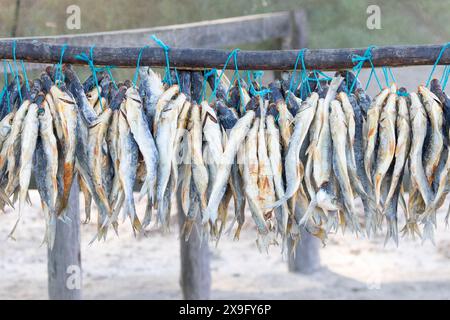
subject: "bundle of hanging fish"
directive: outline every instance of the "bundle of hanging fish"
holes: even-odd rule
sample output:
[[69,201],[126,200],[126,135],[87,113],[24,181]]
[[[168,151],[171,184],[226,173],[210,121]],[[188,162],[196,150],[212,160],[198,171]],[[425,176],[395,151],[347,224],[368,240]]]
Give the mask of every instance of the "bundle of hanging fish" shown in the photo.
[[[50,66],[29,86],[19,76],[7,86],[1,104],[0,139],[0,203],[13,207],[18,199],[18,220],[11,233],[13,235],[25,206],[32,172],[41,198],[46,222],[46,241],[51,248],[55,240],[56,219],[64,219],[72,185],[76,180],[85,198],[86,223],[91,218],[92,199],[98,211],[96,240],[104,238],[111,227],[117,234],[120,217],[129,218],[135,233],[140,233],[153,221],[168,230],[175,193],[185,217],[182,231],[187,240],[194,227],[217,240],[226,228],[231,232],[236,224],[235,239],[239,237],[248,210],[256,227],[258,246],[264,249],[281,238],[284,244],[289,237],[297,244],[302,232],[308,232],[325,241],[328,233],[347,228],[358,234],[364,229],[369,236],[381,230],[384,220],[387,227],[387,239],[398,241],[397,205],[402,206],[405,217],[404,233],[431,239],[436,222],[436,213],[450,190],[450,154],[448,149],[450,122],[450,101],[435,79],[431,84],[431,90],[424,86],[410,93],[394,84],[382,90],[372,101],[351,72],[339,73],[331,80],[304,81],[292,90],[290,78],[275,81],[264,88],[258,82],[239,79],[232,83],[222,74],[215,74],[207,79],[215,95],[213,104],[204,99],[206,82],[202,72],[179,72],[178,83],[164,84],[159,74],[146,66],[139,69],[140,85],[127,81],[116,84],[105,71],[90,77],[82,84],[69,64],[59,69]],[[135,201],[147,201],[145,213],[137,215]],[[355,200],[362,200],[363,214],[356,210]],[[228,213],[232,207],[235,216],[229,224]],[[133,191],[137,185],[141,190],[135,200]]]

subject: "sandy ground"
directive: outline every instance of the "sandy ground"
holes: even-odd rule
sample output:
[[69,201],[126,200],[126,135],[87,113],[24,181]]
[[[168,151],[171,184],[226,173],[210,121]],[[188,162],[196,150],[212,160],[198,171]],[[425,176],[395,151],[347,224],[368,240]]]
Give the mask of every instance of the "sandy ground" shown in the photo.
[[[384,235],[369,240],[349,234],[336,234],[330,236],[327,246],[320,250],[323,268],[313,275],[300,275],[289,273],[279,247],[272,248],[268,254],[258,252],[255,243],[255,231],[249,218],[239,242],[235,242],[228,237],[224,237],[216,248],[212,246],[212,298],[223,299],[390,299],[426,299],[430,298],[445,299],[450,298],[450,232],[444,228],[441,213],[436,237],[436,247],[429,243],[422,244],[417,240],[401,239],[398,249],[391,243],[384,247]],[[179,280],[179,243],[175,224],[172,233],[164,235],[157,231],[151,232],[148,238],[134,239],[127,223],[120,227],[121,234],[120,238],[111,235],[106,242],[87,245],[95,232],[95,226],[91,224],[82,226],[82,261],[84,273],[84,299],[180,299]],[[46,249],[39,246],[44,230],[43,219],[39,209],[36,191],[31,193],[33,206],[25,213],[17,234],[17,241],[5,240],[17,216],[12,210],[0,218],[0,299],[47,299]]]

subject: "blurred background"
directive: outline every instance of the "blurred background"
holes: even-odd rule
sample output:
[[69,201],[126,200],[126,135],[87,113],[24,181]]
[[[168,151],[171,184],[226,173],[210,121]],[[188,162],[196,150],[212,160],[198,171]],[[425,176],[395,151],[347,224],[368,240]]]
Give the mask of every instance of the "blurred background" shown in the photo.
[[[343,0],[328,1],[322,0],[223,0],[219,1],[195,0],[131,0],[126,2],[115,0],[40,0],[0,0],[0,38],[42,36],[97,32],[162,26],[245,15],[291,10],[304,9],[307,16],[307,48],[366,47],[370,45],[423,44],[442,44],[450,40],[450,26],[448,19],[450,0],[419,1]],[[392,243],[384,244],[384,233],[369,239],[348,234],[338,234],[330,236],[326,247],[320,249],[321,268],[307,275],[288,272],[286,260],[279,247],[272,248],[268,254],[259,252],[255,244],[255,233],[251,222],[246,223],[239,242],[225,235],[217,245],[211,244],[212,298],[239,299],[364,298],[433,298],[450,299],[450,233],[443,228],[444,222],[440,221],[435,245],[405,238],[400,239],[399,248]],[[179,284],[179,242],[176,227],[167,236],[154,229],[146,238],[134,238],[127,224],[122,227],[120,237],[111,236],[104,242],[87,245],[95,233],[96,225],[82,225],[83,297],[90,299],[129,298],[140,299],[181,299]],[[17,234],[17,241],[5,240],[16,218],[16,213],[9,208],[0,218],[0,299],[47,299],[47,277],[46,248],[39,246],[44,232],[44,223],[37,194],[32,192],[32,204],[25,213]],[[397,68],[393,70],[399,85],[413,90],[427,79],[432,66]],[[81,29],[71,30],[66,28],[67,7],[74,4],[81,8]],[[370,30],[366,23],[369,15],[366,11],[369,5],[378,5],[381,10],[381,29]],[[276,40],[257,44],[239,44],[242,49],[278,49],[281,45]],[[131,77],[132,70],[115,70],[117,77],[124,79]],[[363,84],[367,80],[368,71],[364,70],[360,77]],[[375,94],[378,89],[373,81],[368,93]],[[273,79],[273,74],[266,73],[264,83]],[[443,68],[437,68],[436,77],[440,76]],[[439,218],[443,220],[448,203]],[[139,209],[144,210],[145,204],[141,203]],[[89,73],[83,67],[84,77]]]

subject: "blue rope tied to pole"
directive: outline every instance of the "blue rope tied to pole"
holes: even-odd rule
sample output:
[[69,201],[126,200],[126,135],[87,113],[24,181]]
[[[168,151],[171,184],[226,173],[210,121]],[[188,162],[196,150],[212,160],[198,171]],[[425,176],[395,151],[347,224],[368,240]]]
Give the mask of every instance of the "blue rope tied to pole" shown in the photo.
[[173,84],[170,72],[170,66],[169,55],[170,47],[163,42],[163,41],[156,37],[156,35],[152,35],[151,37],[153,41],[157,44],[164,50],[165,60],[166,60],[165,75],[163,81],[164,82],[168,83],[171,86]]
[[[307,48],[303,48],[298,52],[291,78],[290,81],[289,90],[291,93],[294,88],[294,90],[298,87],[299,83],[303,83],[304,79],[307,78],[306,73],[306,68],[304,60],[304,52],[305,52]],[[301,62],[301,66],[302,66],[300,75],[301,75],[300,79],[297,81],[295,81],[296,76],[298,67],[299,60]],[[309,92],[311,89],[308,82],[307,83]],[[287,96],[285,102],[287,103],[288,98]]]
[[135,73],[133,79],[133,86],[137,86],[136,85],[139,75],[140,62],[141,60],[142,54],[144,50],[145,49],[149,47],[148,45],[143,47],[142,47],[139,52],[137,60]]
[[64,75],[62,71],[62,62],[64,54],[68,46],[67,44],[63,44],[62,48],[61,49],[61,53],[59,63],[56,64],[55,67],[54,73],[55,83],[58,87],[60,87],[60,83],[64,81]]
[[[94,45],[90,47],[89,55],[88,57],[85,53],[75,56],[76,59],[83,61],[87,63],[91,71],[96,85],[97,90],[99,97],[101,94],[100,89],[98,81],[97,74],[96,74],[98,70],[95,66],[94,63],[93,52],[95,45]],[[100,105],[102,110],[104,109],[102,103],[101,99],[99,99]]]
[[[250,93],[255,96],[258,95],[261,97],[263,97],[268,94],[271,93],[271,90],[267,88],[258,90],[257,91],[254,87],[253,82],[251,78],[251,72],[247,70],[247,77],[249,84],[250,88],[249,89]],[[262,71],[256,71],[254,72],[253,73],[253,77],[255,81],[257,81],[257,77],[261,78],[264,72]],[[262,88],[261,82],[261,79],[260,80],[259,84]],[[258,72],[262,72],[263,73],[260,73]],[[255,75],[256,73],[256,77]]]
[[113,66],[104,66],[102,67],[96,67],[96,71],[98,72],[102,72],[103,71],[107,72],[115,88],[118,89],[116,82],[112,73],[112,69],[114,69],[117,67]]
[[310,92],[308,93],[311,93],[311,90],[309,85],[309,81],[312,81],[316,82],[320,90],[322,88],[320,82],[323,81],[331,81],[332,79],[331,77],[327,75],[323,72],[319,70],[315,69],[311,72],[313,72],[314,78],[308,77],[304,79],[304,81],[308,81],[308,87]]
[[114,67],[116,66],[105,66],[103,69],[107,72],[110,77],[111,80],[116,90],[117,88],[118,90],[118,87],[115,80],[113,75],[112,73],[112,69],[116,68]]
[[450,46],[450,42],[448,42],[442,47],[440,52],[433,66],[427,81],[426,84],[426,85],[428,88],[431,81],[432,76],[442,56],[446,49]]
[[[224,64],[221,74],[217,77],[215,79],[214,87],[211,94],[209,98],[209,103],[216,94],[217,88],[220,83],[220,82],[228,64],[231,59],[232,58],[233,58],[235,65],[235,71],[232,78],[232,81],[230,81],[230,86],[236,75],[237,75],[238,87],[239,87],[241,104],[242,102],[242,88],[241,86],[239,74],[237,62],[237,53],[238,53],[240,49],[236,48],[229,54]],[[227,94],[228,94],[229,89],[228,87]]]
[[3,60],[4,74],[4,87],[2,91],[2,103],[4,96],[7,100],[7,106],[8,114],[10,111],[10,104],[9,91],[7,90],[8,84],[8,78],[7,67],[7,63],[5,59]]
[[176,67],[174,68],[175,74],[175,75],[177,82],[179,86],[180,92],[182,92],[182,85],[180,81],[178,72],[176,68]]
[[445,67],[441,78],[440,81],[442,88],[442,90],[445,90],[448,80],[450,72],[450,70],[449,65],[446,65]]
[[21,104],[23,100],[20,87],[19,74],[16,57],[16,40],[13,41],[12,50],[13,56],[14,74],[13,72],[17,86],[19,87],[18,90],[20,100]]
[[352,56],[352,61],[353,63],[357,63],[353,70],[355,73],[355,79],[352,84],[349,90],[349,93],[352,93],[355,85],[357,81],[358,77],[363,66],[366,61],[369,61],[370,64],[372,69],[367,83],[365,89],[366,91],[370,83],[372,76],[374,75],[375,77],[380,90],[382,90],[382,86],[380,81],[375,71],[375,68],[372,61],[372,50],[377,47],[372,45],[367,48],[363,56],[357,55],[356,54]]
[[30,91],[30,87],[28,78],[25,66],[23,60],[20,60],[21,64],[22,72],[24,76],[24,77],[26,88],[28,92]]
[[208,71],[204,70],[204,78],[203,80],[201,93],[200,98],[202,100],[197,102],[199,103],[205,99],[206,92],[206,88],[207,80],[210,76],[216,75],[217,71],[218,70],[214,68]]

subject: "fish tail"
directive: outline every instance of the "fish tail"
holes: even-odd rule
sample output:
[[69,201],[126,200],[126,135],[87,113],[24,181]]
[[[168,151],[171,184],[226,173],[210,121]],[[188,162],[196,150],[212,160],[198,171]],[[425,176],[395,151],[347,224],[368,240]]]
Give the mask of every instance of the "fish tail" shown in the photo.
[[375,234],[377,230],[377,214],[376,210],[370,202],[367,202],[367,207],[365,211],[365,227],[366,233],[368,238],[371,238],[372,234]]
[[264,252],[268,253],[269,246],[272,244],[274,244],[275,240],[273,234],[274,233],[269,232],[264,234],[260,232],[258,232],[258,234],[256,242],[257,246],[260,251],[261,252],[266,251]]
[[337,232],[339,225],[340,225],[339,220],[339,216],[337,212],[336,211],[335,211],[328,212],[325,227],[326,234],[327,233],[331,231]]
[[445,218],[445,223],[447,228],[449,226],[450,210],[450,206],[449,204]]
[[152,219],[152,203],[148,197],[145,213],[144,218],[142,224],[142,228],[146,228],[150,223]]
[[0,189],[0,200],[5,203],[9,205],[10,207],[14,209],[14,206],[9,198],[6,194],[5,191]]
[[181,229],[180,235],[184,236],[185,241],[188,241],[191,233],[192,232],[195,220],[188,217],[187,217]]
[[239,223],[238,224],[238,225],[234,235],[234,239],[235,241],[239,240],[240,236],[240,234],[243,224]]
[[398,229],[397,218],[387,218],[387,231],[384,244],[386,247],[386,245],[390,239],[392,239],[398,248]]
[[437,210],[435,202],[433,201],[425,210],[421,216],[421,220],[425,222],[430,219],[433,221],[435,221],[436,210]]
[[427,220],[423,221],[424,226],[423,227],[423,233],[422,242],[423,244],[426,240],[430,240],[433,245],[435,245],[434,236],[434,227],[432,222],[431,219],[425,219]]
[[414,241],[415,239],[416,234],[419,238],[422,238],[422,234],[421,234],[420,230],[416,221],[412,219],[409,219],[404,226],[401,231],[402,235],[402,237],[409,236],[411,236]]
[[85,220],[82,222],[85,224],[89,223],[91,218],[91,212],[92,198],[90,194],[84,194],[85,210]]
[[311,218],[317,205],[317,201],[315,197],[311,200],[311,201],[307,209],[304,214],[301,218],[299,222],[299,225],[306,225]]
[[25,191],[26,192],[21,191],[20,194],[19,205],[18,216],[14,225],[8,236],[9,239],[16,240],[14,236],[14,234],[21,219],[22,214],[22,210],[26,199],[27,192]]
[[47,231],[46,240],[49,250],[52,250],[54,246],[56,235],[56,218],[54,214],[50,213],[49,221],[48,222]]

